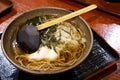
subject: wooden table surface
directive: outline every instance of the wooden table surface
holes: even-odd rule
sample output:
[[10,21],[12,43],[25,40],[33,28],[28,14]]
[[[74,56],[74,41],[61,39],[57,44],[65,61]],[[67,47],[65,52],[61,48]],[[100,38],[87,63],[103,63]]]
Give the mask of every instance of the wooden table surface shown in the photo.
[[[83,17],[93,30],[105,41],[119,54],[120,52],[120,18],[116,17],[100,11],[98,10],[95,10],[91,11],[87,13],[81,15],[81,17]],[[64,8],[70,10],[77,10],[83,8],[84,6],[75,2],[72,0],[13,0],[14,5],[12,9],[9,13],[4,15],[5,16],[0,17],[0,32],[2,32],[7,26],[17,15],[26,11],[27,10],[33,9],[37,7],[50,7],[48,6],[57,7]],[[120,80],[120,66],[119,59],[118,63],[117,63],[109,68],[108,69],[104,68],[104,70],[100,73],[90,78],[92,80]],[[86,79],[88,79],[87,77]]]

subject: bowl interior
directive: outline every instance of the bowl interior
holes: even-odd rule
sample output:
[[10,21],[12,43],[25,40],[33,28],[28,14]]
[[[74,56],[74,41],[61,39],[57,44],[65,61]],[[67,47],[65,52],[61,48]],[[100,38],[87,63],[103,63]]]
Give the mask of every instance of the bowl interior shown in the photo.
[[[48,74],[50,73],[44,73],[36,71],[31,71],[25,68],[24,68],[21,66],[19,64],[15,59],[15,54],[12,48],[12,41],[14,37],[15,33],[16,35],[16,30],[18,29],[19,25],[25,22],[29,19],[33,18],[37,16],[46,15],[57,15],[59,17],[67,14],[71,12],[70,11],[59,8],[54,8],[50,7],[48,8],[39,8],[32,10],[26,12],[16,17],[9,25],[4,32],[2,38],[2,49],[4,53],[7,58],[12,64],[20,69],[22,69],[24,71],[35,74]],[[93,41],[93,36],[90,28],[84,20],[80,17],[76,17],[72,19],[79,25],[81,30],[84,31],[85,35],[86,34],[85,36],[87,40],[87,44],[85,50],[84,49],[84,54],[80,57],[79,61],[74,65],[67,68],[63,70],[52,72],[50,74],[55,73],[63,72],[72,68],[76,66],[85,60],[89,53],[91,49]]]

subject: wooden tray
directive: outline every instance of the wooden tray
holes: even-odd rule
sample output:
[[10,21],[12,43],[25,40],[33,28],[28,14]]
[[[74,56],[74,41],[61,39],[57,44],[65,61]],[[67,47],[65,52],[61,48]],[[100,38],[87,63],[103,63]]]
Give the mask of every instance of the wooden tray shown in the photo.
[[95,4],[98,6],[98,9],[110,14],[115,16],[120,17],[120,0],[72,0],[82,4],[86,5]]
[[8,12],[13,6],[13,2],[10,0],[0,0],[0,16],[3,15],[3,14]]

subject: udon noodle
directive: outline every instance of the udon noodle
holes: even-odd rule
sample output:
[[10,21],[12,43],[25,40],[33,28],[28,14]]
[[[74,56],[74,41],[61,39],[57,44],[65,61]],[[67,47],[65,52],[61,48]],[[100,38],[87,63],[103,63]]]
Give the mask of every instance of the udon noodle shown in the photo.
[[[83,53],[84,50],[86,46],[86,42],[85,35],[78,25],[73,21],[71,20],[69,21],[62,22],[46,29],[40,31],[41,40],[41,44],[40,45],[39,50],[38,50],[34,53],[31,53],[31,54],[23,52],[20,48],[19,50],[19,45],[17,44],[16,43],[14,39],[13,43],[13,47],[15,54],[15,58],[19,63],[22,66],[28,69],[43,72],[47,72],[59,70],[64,69],[75,64],[79,59]],[[57,18],[54,16],[50,16],[44,15],[46,16],[39,16],[29,20],[28,21],[23,24],[25,25],[37,25],[43,23],[52,19]],[[52,50],[50,51],[56,54],[52,54],[52,57],[55,56],[54,58],[48,57],[50,56],[45,56],[41,58],[38,57],[40,56],[34,57],[34,55],[32,54],[38,54],[42,55],[46,53],[47,49]],[[41,52],[43,53],[40,53],[42,48],[44,48],[46,49]],[[52,53],[47,54],[48,55]]]

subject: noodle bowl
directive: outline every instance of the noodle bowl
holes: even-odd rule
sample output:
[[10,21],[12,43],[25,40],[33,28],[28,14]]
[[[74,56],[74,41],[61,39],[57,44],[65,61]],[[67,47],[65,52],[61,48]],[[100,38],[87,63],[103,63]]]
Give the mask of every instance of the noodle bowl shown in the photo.
[[[30,54],[22,52],[19,48],[19,46],[13,39],[13,48],[16,55],[15,58],[20,64],[22,66],[31,70],[35,70],[42,72],[42,71],[45,72],[60,70],[75,64],[79,59],[83,53],[84,50],[86,46],[86,42],[85,35],[78,26],[79,25],[76,25],[74,21],[65,21],[48,28],[39,32],[41,37],[41,42],[39,49],[35,52]],[[36,17],[32,19],[28,20],[27,21],[24,25],[30,25],[32,24],[37,25],[40,23],[38,22],[43,23],[49,20],[56,18],[55,16],[50,16],[46,15],[42,16]],[[34,20],[35,19],[37,20],[36,21],[35,23]],[[40,19],[41,20],[38,20],[36,19]]]
[[10,23],[9,27],[7,27],[2,37],[2,48],[5,55],[10,62],[17,67],[22,70],[30,73],[37,74],[50,74],[63,72],[73,68],[81,63],[88,55],[91,49],[93,39],[91,31],[87,24],[86,24],[82,18],[78,17],[65,21],[43,30],[40,30],[39,32],[41,39],[40,38],[41,43],[38,50],[36,52],[32,53],[25,52],[20,49],[18,44],[16,40],[18,31],[25,25],[35,25],[35,26],[51,20],[58,17],[62,16],[69,13],[69,11],[63,9],[55,8],[40,8],[36,9],[26,12],[19,16],[14,20]]

